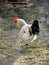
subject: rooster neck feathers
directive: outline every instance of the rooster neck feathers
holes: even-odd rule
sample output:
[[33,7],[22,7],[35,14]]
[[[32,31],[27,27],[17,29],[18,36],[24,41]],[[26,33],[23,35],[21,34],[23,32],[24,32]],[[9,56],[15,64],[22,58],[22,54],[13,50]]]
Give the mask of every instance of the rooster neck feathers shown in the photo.
[[26,20],[21,19],[17,19],[21,22],[21,24],[26,25],[28,24],[24,21]]
[[26,20],[20,19],[17,17],[14,18],[14,23],[15,23],[19,31],[20,31],[23,26],[28,24],[24,21]]
[[17,24],[19,20],[19,23],[26,25],[28,24],[24,21],[26,20],[20,19],[17,17],[14,18],[14,23]]

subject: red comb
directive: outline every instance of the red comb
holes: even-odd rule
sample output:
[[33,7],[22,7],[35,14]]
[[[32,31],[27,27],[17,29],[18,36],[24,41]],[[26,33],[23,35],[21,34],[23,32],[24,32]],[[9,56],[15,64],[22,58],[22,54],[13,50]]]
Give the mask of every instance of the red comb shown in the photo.
[[14,19],[14,23],[17,23],[18,19],[18,17],[15,17]]

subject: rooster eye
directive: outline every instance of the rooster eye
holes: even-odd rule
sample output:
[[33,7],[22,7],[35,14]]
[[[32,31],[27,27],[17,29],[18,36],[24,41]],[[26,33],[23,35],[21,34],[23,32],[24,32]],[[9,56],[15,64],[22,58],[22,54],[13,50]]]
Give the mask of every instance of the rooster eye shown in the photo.
[[25,34],[25,31],[24,32]]

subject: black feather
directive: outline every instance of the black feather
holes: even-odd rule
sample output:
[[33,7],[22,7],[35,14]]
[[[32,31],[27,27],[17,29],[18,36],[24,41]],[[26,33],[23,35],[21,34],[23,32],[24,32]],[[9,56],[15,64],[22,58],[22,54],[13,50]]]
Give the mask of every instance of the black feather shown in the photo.
[[30,35],[32,33],[34,36],[36,33],[36,36],[39,32],[39,26],[38,22],[39,24],[38,20],[34,20],[33,24],[31,26],[32,31],[30,31]]

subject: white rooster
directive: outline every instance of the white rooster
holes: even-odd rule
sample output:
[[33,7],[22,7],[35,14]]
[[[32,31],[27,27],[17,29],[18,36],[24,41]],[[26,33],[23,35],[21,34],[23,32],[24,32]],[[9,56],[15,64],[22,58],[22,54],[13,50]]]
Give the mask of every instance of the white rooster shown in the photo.
[[[19,32],[20,32],[23,38],[23,40],[31,40],[31,42],[32,42],[37,39],[37,36],[39,32],[39,24],[38,24],[38,20],[34,20],[32,24],[28,24],[25,22],[26,21],[17,17],[14,18],[14,22],[18,28]],[[32,40],[31,39],[32,39]]]

